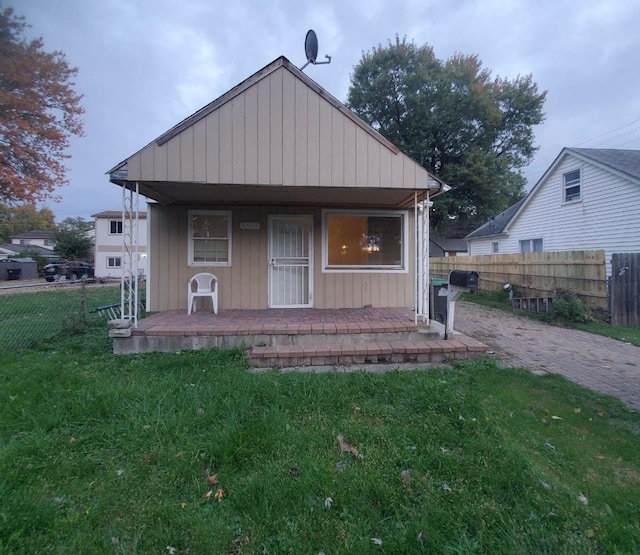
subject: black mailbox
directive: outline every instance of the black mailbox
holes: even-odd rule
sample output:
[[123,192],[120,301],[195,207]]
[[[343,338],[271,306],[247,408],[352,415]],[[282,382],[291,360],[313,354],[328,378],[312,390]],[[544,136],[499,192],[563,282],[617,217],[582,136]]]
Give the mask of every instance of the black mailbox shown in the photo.
[[457,286],[470,289],[478,289],[478,281],[479,277],[477,272],[473,271],[454,270],[449,273],[449,284],[453,286]]

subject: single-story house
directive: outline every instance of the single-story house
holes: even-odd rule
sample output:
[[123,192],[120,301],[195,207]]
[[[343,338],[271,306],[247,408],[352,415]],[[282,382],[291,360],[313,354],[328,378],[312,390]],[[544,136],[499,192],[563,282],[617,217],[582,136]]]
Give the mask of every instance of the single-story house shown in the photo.
[[428,314],[425,298],[428,280],[421,261],[428,253],[428,215],[425,209],[431,197],[449,188],[401,151],[285,58],[281,56],[108,171],[110,181],[150,200],[147,206],[149,264],[146,295],[147,311],[187,310],[187,281],[198,272],[212,272],[218,277],[220,310],[235,309],[405,307],[420,314]]
[[564,148],[526,197],[483,225],[467,236],[470,255],[506,253],[604,249],[608,275],[610,272],[610,260],[613,253],[640,252],[640,150]]

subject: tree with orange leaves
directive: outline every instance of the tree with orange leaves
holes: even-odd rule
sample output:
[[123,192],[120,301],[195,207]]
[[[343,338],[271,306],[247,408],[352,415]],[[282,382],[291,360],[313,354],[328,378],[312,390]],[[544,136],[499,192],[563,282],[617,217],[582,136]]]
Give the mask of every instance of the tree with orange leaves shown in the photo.
[[80,103],[82,96],[75,93],[73,79],[79,70],[68,65],[64,53],[57,51],[49,53],[44,50],[42,37],[28,41],[22,35],[27,25],[23,17],[15,16],[11,7],[0,11],[0,203],[9,204],[42,201],[52,197],[56,188],[67,183],[65,159],[69,158],[67,151],[71,135],[83,136],[83,123],[81,117],[84,111]]

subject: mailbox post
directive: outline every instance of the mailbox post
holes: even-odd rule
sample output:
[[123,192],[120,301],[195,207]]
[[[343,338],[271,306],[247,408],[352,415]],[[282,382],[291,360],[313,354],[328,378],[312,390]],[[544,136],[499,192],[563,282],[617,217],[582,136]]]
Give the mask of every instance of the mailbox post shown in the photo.
[[447,319],[445,329],[445,339],[448,339],[449,334],[453,332],[455,305],[456,301],[462,293],[477,289],[479,277],[477,273],[473,271],[458,270],[454,270],[449,273],[447,301]]

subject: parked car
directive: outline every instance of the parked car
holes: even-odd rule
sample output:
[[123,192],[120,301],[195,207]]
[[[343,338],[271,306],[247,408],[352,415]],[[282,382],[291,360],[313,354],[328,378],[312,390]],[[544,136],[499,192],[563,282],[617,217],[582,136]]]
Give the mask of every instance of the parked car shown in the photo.
[[81,279],[94,278],[94,269],[92,265],[86,262],[78,261],[64,261],[66,262],[53,263],[46,265],[43,270],[44,278],[49,282],[57,281],[63,277],[69,280],[76,280]]

